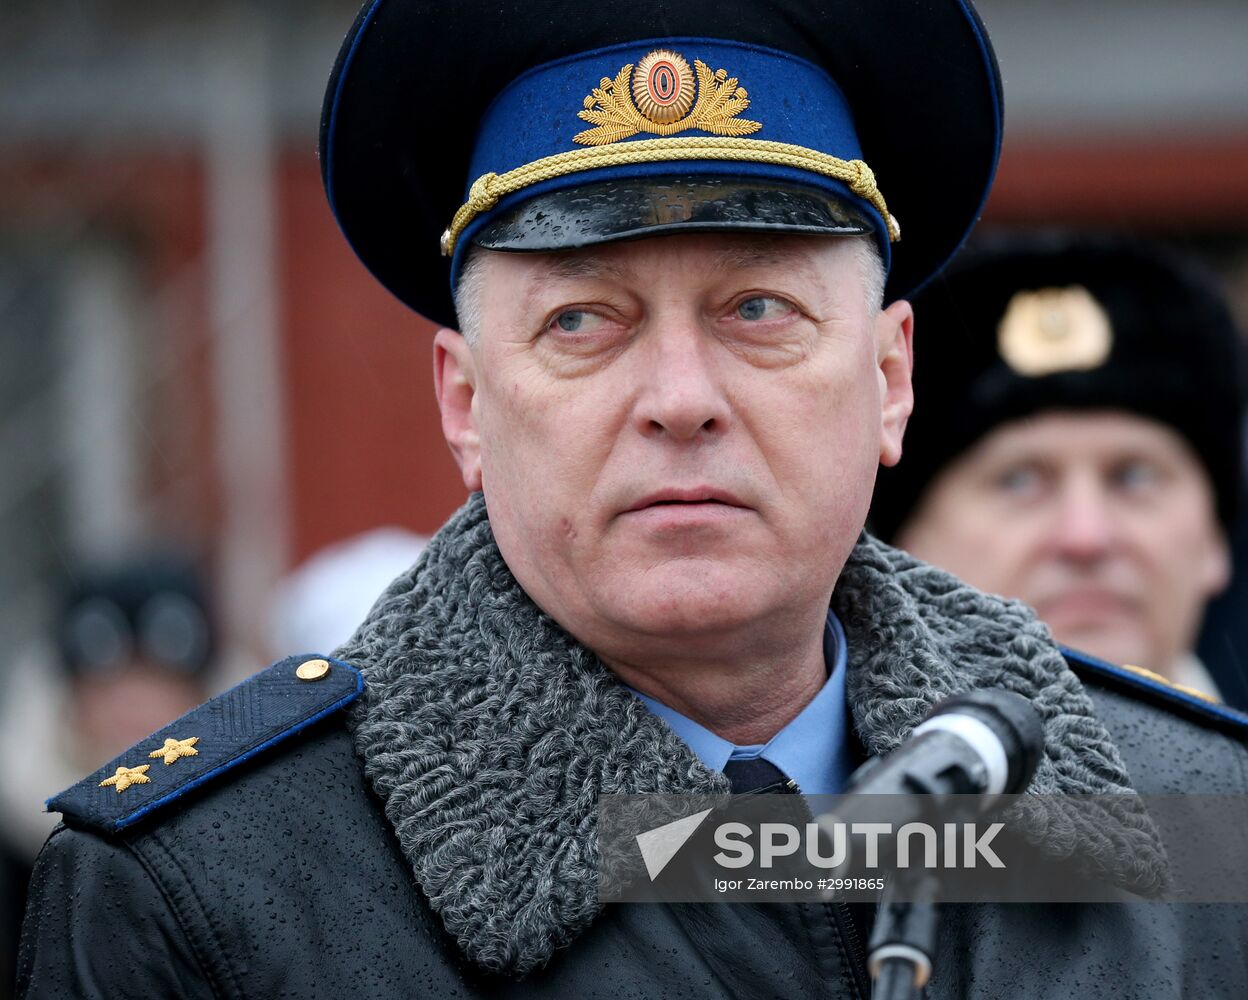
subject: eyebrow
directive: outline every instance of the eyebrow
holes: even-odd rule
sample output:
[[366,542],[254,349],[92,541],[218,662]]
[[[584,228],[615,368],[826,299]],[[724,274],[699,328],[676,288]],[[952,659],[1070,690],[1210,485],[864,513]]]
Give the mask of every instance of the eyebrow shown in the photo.
[[601,254],[580,252],[582,253],[555,253],[550,255],[545,266],[531,273],[521,293],[521,300],[525,309],[533,309],[552,288],[561,282],[576,279],[596,279],[607,278],[619,280],[624,270],[605,260]]
[[552,280],[581,278],[620,277],[623,273],[623,269],[605,260],[601,254],[554,254],[548,267],[539,272],[537,279],[539,283],[544,284]]
[[[549,253],[545,266],[533,272],[520,295],[523,310],[533,311],[563,282],[579,280],[604,281],[626,285],[634,276],[633,268],[612,261],[607,254],[583,248],[579,251]],[[711,272],[720,276],[730,275],[734,272],[781,268],[801,272],[812,265],[811,254],[807,248],[764,238],[706,251],[705,258]]]
[[710,256],[718,269],[747,269],[763,267],[772,267],[805,262],[808,257],[807,253],[792,246],[780,246],[775,244],[764,243],[760,244],[744,244],[714,251]]
[[[740,270],[764,267],[787,266],[805,262],[809,255],[803,249],[766,243],[756,243],[728,247],[711,251],[708,256],[715,270]],[[553,281],[580,278],[607,278],[618,279],[626,275],[629,269],[610,262],[603,254],[590,253],[554,254],[548,267],[537,275],[536,282],[539,288]]]

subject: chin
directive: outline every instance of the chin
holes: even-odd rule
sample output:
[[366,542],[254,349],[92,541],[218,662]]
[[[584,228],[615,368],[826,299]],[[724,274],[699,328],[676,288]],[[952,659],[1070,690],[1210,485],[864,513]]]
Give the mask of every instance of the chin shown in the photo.
[[747,624],[775,611],[774,605],[786,603],[784,595],[776,595],[774,600],[760,590],[758,573],[726,572],[721,568],[685,564],[652,570],[631,581],[624,581],[600,591],[599,598],[607,615],[636,632],[685,640],[701,634],[722,635],[725,631]]

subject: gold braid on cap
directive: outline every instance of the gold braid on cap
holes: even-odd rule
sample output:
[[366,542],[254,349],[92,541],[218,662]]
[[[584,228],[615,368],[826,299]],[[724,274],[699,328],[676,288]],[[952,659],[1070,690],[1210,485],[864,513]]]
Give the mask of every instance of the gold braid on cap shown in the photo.
[[617,145],[603,145],[571,150],[539,159],[502,174],[490,172],[478,177],[471,186],[468,199],[456,212],[450,225],[440,238],[443,256],[451,255],[460,236],[475,217],[490,210],[504,197],[529,186],[577,172],[627,165],[668,161],[697,160],[752,162],[799,169],[819,174],[845,183],[854,194],[871,204],[885,221],[891,242],[900,240],[900,227],[888,210],[870,167],[861,160],[844,160],[816,150],[788,143],[743,138],[682,137],[638,140]]

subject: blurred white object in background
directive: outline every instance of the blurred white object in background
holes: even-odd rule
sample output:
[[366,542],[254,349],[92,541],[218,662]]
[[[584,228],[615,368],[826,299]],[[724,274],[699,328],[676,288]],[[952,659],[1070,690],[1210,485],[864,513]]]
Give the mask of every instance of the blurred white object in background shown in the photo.
[[391,581],[413,565],[430,539],[398,527],[385,527],[372,530],[331,545],[312,555],[277,585],[271,608],[271,640],[275,657],[315,652],[328,654],[347,640]]

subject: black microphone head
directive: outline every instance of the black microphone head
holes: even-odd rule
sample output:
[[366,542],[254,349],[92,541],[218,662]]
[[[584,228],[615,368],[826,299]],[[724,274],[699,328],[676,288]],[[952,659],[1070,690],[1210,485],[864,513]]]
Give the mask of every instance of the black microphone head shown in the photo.
[[935,707],[929,717],[950,714],[967,715],[987,725],[1001,741],[1006,753],[1008,772],[1003,794],[1015,794],[1025,791],[1032,779],[1044,751],[1045,740],[1043,720],[1032,702],[1020,695],[1003,689],[992,688],[975,690],[950,697]]

